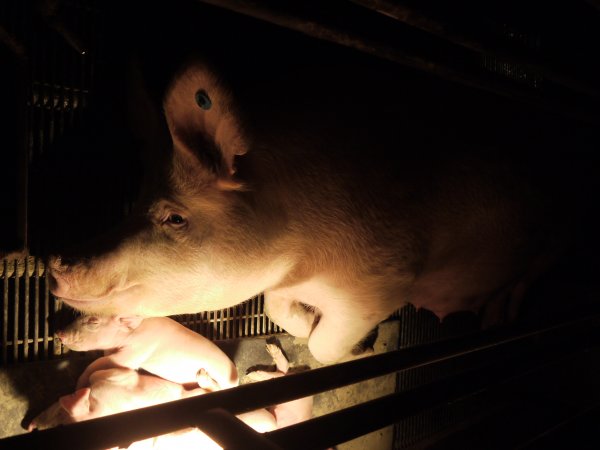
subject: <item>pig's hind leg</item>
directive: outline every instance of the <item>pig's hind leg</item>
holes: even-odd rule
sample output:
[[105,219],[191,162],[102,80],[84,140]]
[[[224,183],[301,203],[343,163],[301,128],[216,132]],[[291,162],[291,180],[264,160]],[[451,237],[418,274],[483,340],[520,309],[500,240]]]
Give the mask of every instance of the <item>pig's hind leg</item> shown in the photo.
[[95,360],[87,366],[83,373],[79,377],[77,382],[76,389],[79,389],[90,385],[90,379],[91,375],[100,370],[116,368],[128,369],[118,364],[109,356],[104,356]]

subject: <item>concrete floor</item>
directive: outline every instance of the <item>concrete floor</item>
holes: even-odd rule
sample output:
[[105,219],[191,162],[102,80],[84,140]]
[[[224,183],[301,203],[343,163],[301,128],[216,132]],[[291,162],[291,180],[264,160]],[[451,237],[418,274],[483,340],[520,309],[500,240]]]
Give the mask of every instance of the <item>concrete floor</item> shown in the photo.
[[[26,432],[23,426],[32,418],[55,401],[58,397],[72,392],[77,377],[89,362],[99,354],[74,354],[71,359],[65,360],[28,363],[0,369],[0,438]],[[394,392],[396,383],[394,374],[386,376],[319,394],[315,396],[313,414],[318,416]],[[218,342],[221,347],[235,362],[242,379],[242,383],[246,382],[244,376],[252,367],[272,365],[272,359],[265,349],[265,344],[269,336],[263,336]],[[291,370],[315,368],[323,366],[312,357],[306,345],[306,341],[284,334],[275,335],[289,360]],[[388,450],[392,448],[393,436],[392,426],[337,446],[341,450],[367,449],[372,450]],[[391,321],[380,325],[377,339],[374,344],[375,354],[397,348],[399,331],[398,322]]]

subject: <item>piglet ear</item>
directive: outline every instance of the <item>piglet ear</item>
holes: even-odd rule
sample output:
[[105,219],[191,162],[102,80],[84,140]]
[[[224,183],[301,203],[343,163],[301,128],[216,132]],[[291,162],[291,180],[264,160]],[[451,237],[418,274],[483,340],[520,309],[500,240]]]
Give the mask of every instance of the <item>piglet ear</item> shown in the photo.
[[199,62],[193,62],[186,65],[174,79],[164,99],[163,108],[176,155],[184,162],[180,165],[194,171],[193,176],[197,178],[200,172],[203,176],[204,184],[211,183],[224,190],[240,189],[242,184],[236,179],[235,157],[247,153],[248,144],[231,94],[209,67]]
[[131,316],[129,317],[119,317],[118,319],[120,324],[125,327],[132,330],[138,328],[141,323],[143,319],[142,317],[138,316]]
[[82,416],[89,413],[89,397],[92,390],[88,387],[78,389],[75,393],[61,397],[60,397],[59,401],[60,405],[70,416],[75,417]]

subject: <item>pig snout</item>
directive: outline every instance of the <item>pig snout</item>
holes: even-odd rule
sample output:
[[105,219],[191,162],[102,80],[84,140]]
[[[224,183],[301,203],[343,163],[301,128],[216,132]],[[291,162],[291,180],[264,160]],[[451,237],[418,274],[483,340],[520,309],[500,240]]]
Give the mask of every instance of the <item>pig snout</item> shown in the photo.
[[73,268],[79,265],[77,261],[58,256],[52,256],[48,263],[48,271],[47,278],[50,291],[57,297],[68,297],[68,295],[71,290]]
[[47,277],[50,290],[54,296],[68,300],[94,300],[106,297],[119,290],[124,289],[124,272],[119,266],[108,261],[92,259],[69,259],[62,257],[52,257],[48,264],[48,273]]
[[57,330],[56,333],[56,335],[64,344],[67,336],[64,330]]

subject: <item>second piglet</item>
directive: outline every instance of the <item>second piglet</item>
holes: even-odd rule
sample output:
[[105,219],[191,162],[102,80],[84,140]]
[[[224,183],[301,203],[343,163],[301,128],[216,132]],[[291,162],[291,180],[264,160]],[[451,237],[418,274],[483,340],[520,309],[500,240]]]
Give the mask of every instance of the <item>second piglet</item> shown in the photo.
[[66,347],[76,351],[105,350],[105,355],[92,362],[78,379],[77,389],[88,386],[90,375],[96,371],[114,367],[123,367],[133,369],[142,369],[170,381],[181,384],[197,384],[208,390],[222,389],[237,386],[239,381],[236,367],[223,351],[208,339],[173,320],[165,317],[154,318],[124,317],[114,316],[81,316],[63,330],[56,333]]

